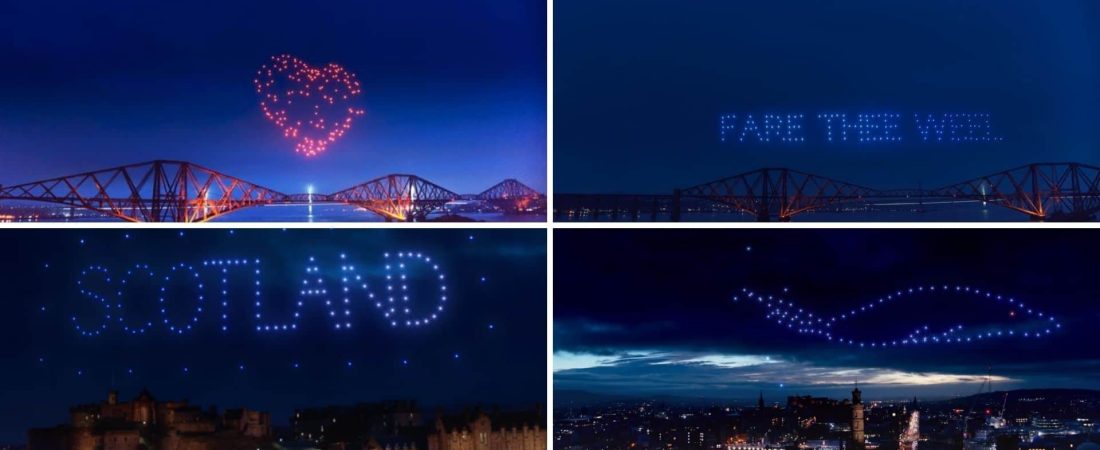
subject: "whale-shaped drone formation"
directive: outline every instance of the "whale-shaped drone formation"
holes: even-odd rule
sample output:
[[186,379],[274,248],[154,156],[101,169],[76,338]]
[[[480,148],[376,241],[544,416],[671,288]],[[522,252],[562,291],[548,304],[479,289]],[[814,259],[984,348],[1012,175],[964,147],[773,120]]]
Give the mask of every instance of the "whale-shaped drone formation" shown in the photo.
[[[911,287],[892,292],[857,307],[831,315],[818,314],[782,296],[764,294],[744,287],[731,299],[735,302],[751,302],[765,308],[766,312],[765,319],[801,335],[816,337],[835,343],[859,347],[880,348],[937,344],[955,344],[1007,338],[1038,339],[1045,337],[1062,328],[1062,324],[1053,316],[1028,306],[1015,298],[964,285],[930,284]],[[966,296],[1007,307],[1009,316],[1021,319],[1022,323],[1012,327],[1001,328],[986,326],[964,328],[962,324],[950,326],[944,329],[931,330],[928,325],[922,325],[905,335],[878,339],[867,339],[855,338],[840,331],[838,326],[858,316],[862,316],[886,305],[931,294],[944,294]],[[784,294],[789,292],[785,287]]]

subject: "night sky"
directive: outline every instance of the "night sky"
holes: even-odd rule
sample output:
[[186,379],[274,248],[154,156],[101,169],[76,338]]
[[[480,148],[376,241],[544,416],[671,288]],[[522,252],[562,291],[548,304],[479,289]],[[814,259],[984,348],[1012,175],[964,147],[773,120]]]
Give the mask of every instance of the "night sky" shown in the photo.
[[[1073,161],[1097,165],[1100,136],[1100,3],[1088,0],[1045,1],[939,0],[912,2],[795,0],[791,1],[570,1],[555,2],[554,95],[556,192],[662,193],[763,167],[789,167],[850,182],[884,188],[936,187],[1029,163]],[[993,143],[921,144],[912,139],[899,143],[823,143],[818,140],[786,144],[720,143],[718,125],[721,114],[800,113],[808,116],[832,111],[846,113],[899,113],[907,120],[915,113],[990,113],[994,132],[1005,140]]]
[[[796,393],[844,397],[856,381],[871,399],[973,395],[991,371],[995,389],[1070,387],[1100,389],[1100,308],[1095,273],[1100,261],[1100,245],[1089,230],[733,230],[699,229],[695,230],[557,230],[554,245],[554,380],[556,392],[582,391],[604,395],[720,399],[755,399],[759,391],[774,401]],[[885,348],[842,344],[766,319],[767,310],[741,292],[741,288],[795,302],[799,308],[822,319],[856,310],[858,315],[836,324],[834,333],[867,342],[903,340],[924,325],[940,342],[889,345]],[[949,285],[948,293],[926,291],[931,286]],[[907,289],[923,287],[926,292],[910,295]],[[945,337],[939,333],[962,326]],[[873,301],[877,307],[859,312]]]
[[[546,242],[544,230],[207,230],[24,230],[0,232],[0,244],[9,256],[0,263],[4,278],[3,313],[0,318],[0,399],[0,442],[23,442],[27,429],[66,423],[71,405],[102,401],[112,385],[129,401],[145,386],[160,400],[190,399],[195,404],[268,410],[275,424],[287,424],[293,408],[396,399],[417,399],[426,415],[439,408],[484,407],[529,408],[545,403],[546,345]],[[337,313],[342,313],[340,277],[358,274],[382,303],[387,292],[385,263],[399,264],[397,252],[415,251],[433,261],[409,263],[407,277],[412,317],[436,313],[436,320],[416,326],[393,326],[357,284],[351,284],[349,315],[336,322],[353,326],[336,330],[321,297],[299,295],[304,280],[324,279]],[[203,261],[260,259],[262,323],[288,323],[295,301],[304,301],[296,330],[256,331],[253,264],[227,266],[227,311],[222,311],[218,267],[202,266]],[[113,324],[96,336],[83,336],[74,326],[89,330],[102,323],[106,308],[80,293],[81,288],[114,298],[101,277],[80,272],[92,266],[108,267],[121,291],[125,323]],[[204,284],[203,312],[196,313],[198,291],[190,270],[169,270],[180,263],[194,266]],[[154,284],[142,270],[120,285],[125,270],[144,263],[157,275]],[[167,327],[184,324],[198,316],[189,331],[173,334]],[[158,286],[165,286],[166,314],[159,313]],[[126,334],[122,326],[134,328],[151,323],[144,333]],[[440,286],[446,286],[447,300],[441,303]],[[440,282],[429,264],[439,264]],[[391,265],[394,281],[401,274]],[[340,271],[354,265],[354,273]]]
[[[304,192],[311,182],[320,193],[336,191],[388,173],[414,173],[459,193],[476,193],[505,178],[515,178],[545,193],[546,181],[546,3],[540,0],[413,1],[409,2],[353,1],[314,2],[268,1],[227,2],[197,1],[166,3],[122,0],[92,3],[79,1],[0,2],[0,84],[0,183],[9,184],[156,159],[183,159],[286,192]],[[253,82],[257,70],[274,55],[291,54],[317,67],[334,61],[357,75],[363,86],[355,106],[365,110],[345,135],[321,155],[309,159],[294,152],[294,144],[262,115]]]

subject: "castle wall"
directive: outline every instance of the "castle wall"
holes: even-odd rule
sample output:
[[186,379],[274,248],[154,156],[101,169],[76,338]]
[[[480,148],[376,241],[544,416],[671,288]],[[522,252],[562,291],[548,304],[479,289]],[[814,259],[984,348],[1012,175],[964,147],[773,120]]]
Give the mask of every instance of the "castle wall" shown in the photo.
[[126,431],[106,431],[102,438],[103,446],[103,450],[138,450],[140,447],[141,439],[137,430],[128,430]]
[[180,433],[212,433],[216,431],[216,427],[214,423],[207,421],[200,421],[196,422],[178,423],[171,427],[174,430]]
[[90,429],[78,429],[73,431],[71,438],[71,450],[99,450],[103,445],[102,436],[93,434]]
[[207,442],[202,440],[177,436],[169,436],[161,441],[161,446],[163,450],[216,450]]
[[88,408],[81,407],[79,408],[75,408],[70,411],[70,424],[74,427],[78,428],[85,427],[90,427],[98,418],[98,413]]
[[66,450],[71,448],[71,430],[66,427],[57,427],[46,429],[33,429],[28,432],[28,450]]

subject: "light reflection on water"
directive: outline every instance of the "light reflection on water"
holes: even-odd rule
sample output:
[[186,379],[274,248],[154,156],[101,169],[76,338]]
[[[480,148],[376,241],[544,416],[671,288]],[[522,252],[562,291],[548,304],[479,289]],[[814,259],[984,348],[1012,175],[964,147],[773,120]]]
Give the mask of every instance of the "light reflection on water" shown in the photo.
[[[298,204],[294,205],[271,205],[250,207],[228,213],[212,220],[212,222],[230,223],[237,222],[319,222],[324,223],[347,222],[385,222],[382,217],[372,212],[351,205],[335,204],[317,204],[313,205]],[[21,214],[17,221],[66,222],[121,222],[120,219],[83,210],[58,207],[45,207],[37,209],[33,219],[27,214]],[[457,214],[467,219],[485,222],[546,222],[545,214],[515,214],[463,212]],[[63,217],[70,213],[80,215],[74,218]],[[428,215],[429,219],[438,218],[441,214]]]
[[[336,204],[314,204],[310,210],[309,205],[270,205],[243,209],[214,219],[213,222],[385,222],[382,217],[370,211],[350,205]],[[499,213],[465,213],[458,213],[463,217],[477,221],[496,222],[516,221],[531,222],[542,222],[546,220],[545,215],[537,214],[530,214],[514,215]],[[427,217],[431,219],[441,216],[440,214],[432,214]]]
[[[990,205],[961,204],[957,205],[940,205],[920,211],[884,210],[868,210],[848,212],[808,212],[794,216],[791,222],[1022,222],[1030,220],[1027,215],[1006,208]],[[753,215],[737,213],[703,213],[683,212],[681,216],[681,222],[753,222],[757,219]],[[579,218],[569,218],[562,215],[555,215],[555,221],[577,222],[594,221],[599,222],[630,221],[630,215],[620,213],[616,221],[606,212],[602,212],[595,221],[589,215]],[[671,221],[671,214],[661,213],[654,218],[651,214],[639,214],[638,222],[663,221]]]

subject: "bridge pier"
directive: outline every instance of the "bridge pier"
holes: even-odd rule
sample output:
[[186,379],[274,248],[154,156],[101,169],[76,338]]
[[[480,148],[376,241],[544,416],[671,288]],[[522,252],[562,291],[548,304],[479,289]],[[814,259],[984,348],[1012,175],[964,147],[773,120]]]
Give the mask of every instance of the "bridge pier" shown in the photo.
[[[758,212],[756,215],[756,222],[771,222],[772,218],[769,212]],[[791,218],[789,216],[785,216],[779,215],[776,221],[785,223],[791,221]]]
[[1045,216],[1029,215],[1030,221],[1037,222],[1083,222],[1096,220],[1096,215],[1088,212],[1071,211],[1066,213],[1056,213]]
[[671,222],[681,222],[681,189],[674,189],[673,194],[671,209]]

